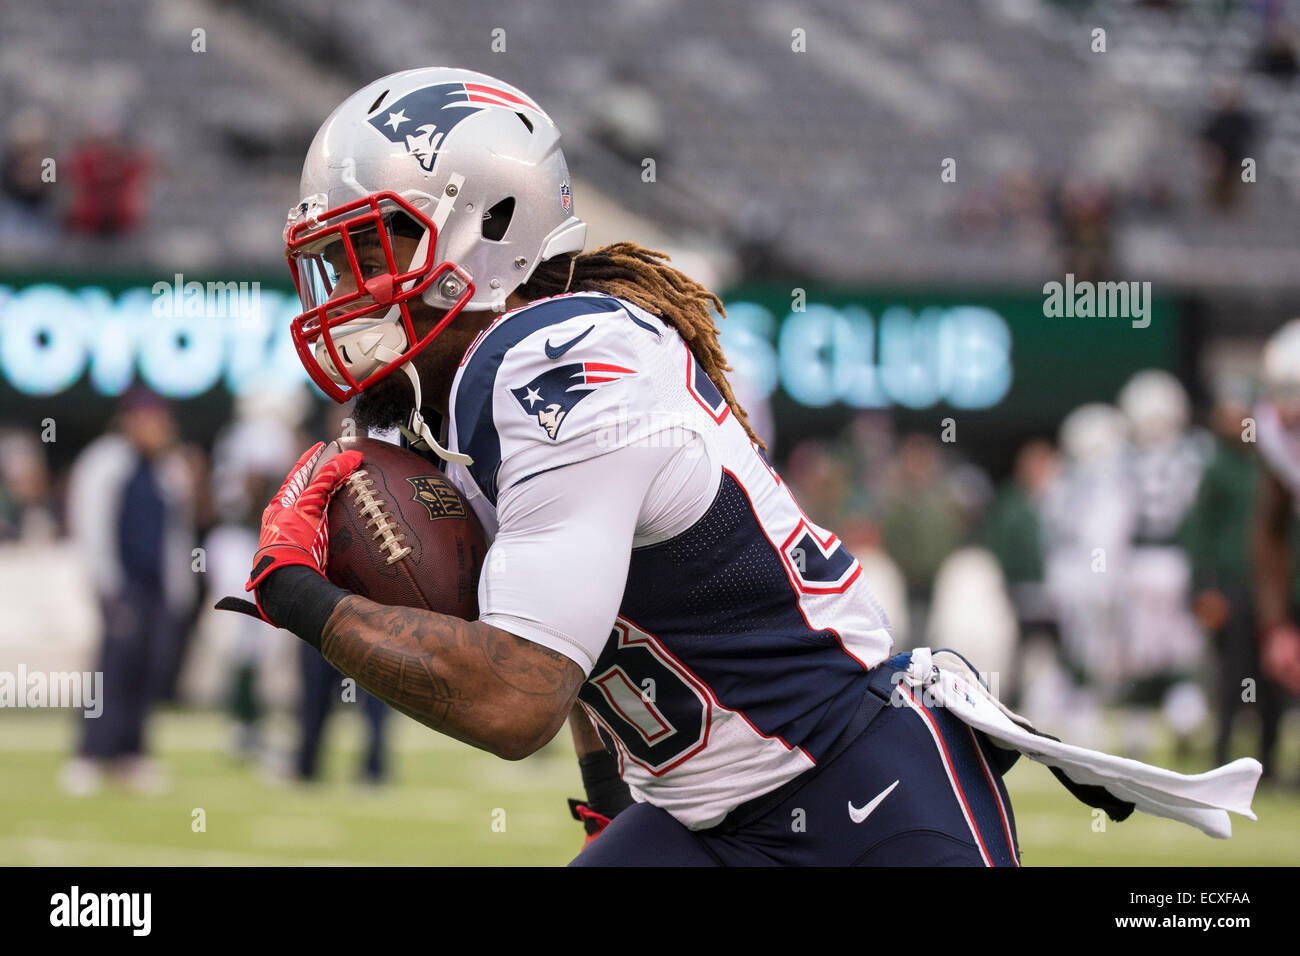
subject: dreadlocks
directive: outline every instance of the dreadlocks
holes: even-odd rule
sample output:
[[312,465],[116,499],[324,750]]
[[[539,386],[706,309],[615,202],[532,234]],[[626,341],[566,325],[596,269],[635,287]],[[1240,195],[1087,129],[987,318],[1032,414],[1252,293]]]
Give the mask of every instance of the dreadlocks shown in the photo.
[[540,264],[529,281],[518,289],[519,294],[530,300],[576,291],[600,292],[624,299],[661,318],[679,333],[696,359],[722,395],[752,441],[762,448],[766,447],[750,426],[747,415],[736,399],[724,372],[730,371],[718,341],[718,330],[713,319],[712,308],[725,318],[724,305],[716,295],[678,270],[668,266],[669,256],[664,253],[646,249],[633,242],[618,242],[589,252],[555,257]]

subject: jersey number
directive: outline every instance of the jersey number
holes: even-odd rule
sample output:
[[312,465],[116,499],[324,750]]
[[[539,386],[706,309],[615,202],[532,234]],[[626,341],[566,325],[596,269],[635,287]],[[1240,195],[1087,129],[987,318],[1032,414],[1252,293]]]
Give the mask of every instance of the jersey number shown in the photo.
[[618,619],[610,638],[617,640],[616,664],[590,676],[580,693],[580,699],[598,722],[614,736],[625,755],[655,776],[661,775],[702,750],[707,743],[712,714],[712,700],[707,688],[662,649],[652,636]]

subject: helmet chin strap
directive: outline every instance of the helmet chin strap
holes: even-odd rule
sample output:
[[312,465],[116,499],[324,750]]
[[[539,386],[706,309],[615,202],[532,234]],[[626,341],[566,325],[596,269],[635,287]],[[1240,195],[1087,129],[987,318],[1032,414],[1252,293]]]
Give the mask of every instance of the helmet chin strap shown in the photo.
[[[470,456],[450,451],[439,443],[421,414],[422,398],[421,384],[413,362],[409,361],[400,367],[410,380],[414,391],[414,403],[406,425],[399,426],[412,446],[422,442],[444,461],[469,467],[473,463]],[[464,182],[464,176],[453,173],[447,182],[451,188],[444,190],[431,216],[436,231],[440,231],[454,207],[454,198],[459,192]],[[426,229],[417,246],[408,269],[413,268],[426,257],[432,232]],[[412,280],[403,287],[407,291],[413,287],[416,280]]]
[[439,443],[421,414],[420,409],[422,403],[421,384],[413,363],[409,361],[399,368],[406,373],[412,384],[414,392],[414,406],[411,411],[406,426],[398,426],[413,445],[419,442],[423,442],[444,461],[469,467],[473,462],[471,457],[448,450]]

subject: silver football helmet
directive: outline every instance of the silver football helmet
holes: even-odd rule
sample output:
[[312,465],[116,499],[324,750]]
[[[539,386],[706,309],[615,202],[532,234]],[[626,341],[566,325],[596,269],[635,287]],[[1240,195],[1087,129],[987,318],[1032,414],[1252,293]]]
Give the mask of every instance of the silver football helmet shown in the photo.
[[[454,68],[423,68],[400,72],[373,82],[345,100],[319,128],[303,165],[300,200],[290,211],[285,231],[286,251],[304,311],[291,323],[294,344],[313,381],[338,402],[346,401],[402,365],[429,344],[461,310],[503,310],[508,295],[528,280],[541,261],[583,249],[587,225],[575,216],[567,168],[554,121],[522,91],[483,74]],[[443,314],[431,331],[417,339],[407,304],[416,297]],[[411,261],[395,261],[397,238],[417,242]],[[418,394],[419,377],[405,365]]]

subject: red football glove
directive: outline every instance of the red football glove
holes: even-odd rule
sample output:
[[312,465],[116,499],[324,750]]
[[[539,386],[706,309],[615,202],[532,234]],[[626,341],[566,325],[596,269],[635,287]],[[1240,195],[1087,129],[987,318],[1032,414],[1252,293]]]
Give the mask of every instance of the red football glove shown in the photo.
[[1261,645],[1261,665],[1265,675],[1281,685],[1291,694],[1300,694],[1300,630],[1288,623],[1282,623],[1267,629],[1262,636]]
[[609,824],[611,819],[593,810],[585,804],[570,797],[568,801],[572,817],[583,823],[586,834],[583,847],[590,845]]
[[[303,565],[323,574],[328,554],[328,529],[325,513],[333,491],[360,465],[363,455],[356,451],[346,451],[330,459],[313,475],[325,444],[321,441],[304,453],[263,513],[259,543],[246,591],[256,591],[257,586],[276,569],[293,565]],[[266,616],[258,599],[257,608],[263,619],[273,624]]]

